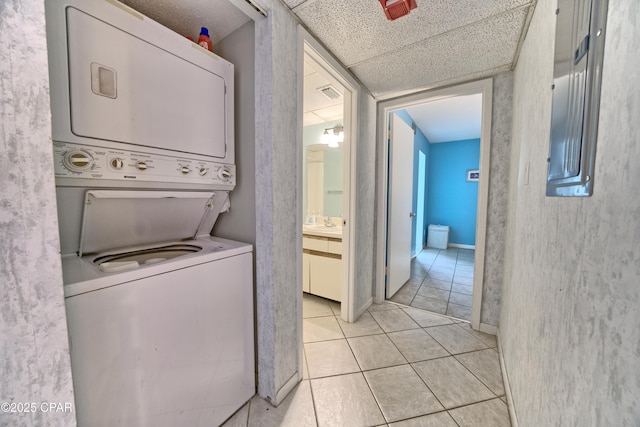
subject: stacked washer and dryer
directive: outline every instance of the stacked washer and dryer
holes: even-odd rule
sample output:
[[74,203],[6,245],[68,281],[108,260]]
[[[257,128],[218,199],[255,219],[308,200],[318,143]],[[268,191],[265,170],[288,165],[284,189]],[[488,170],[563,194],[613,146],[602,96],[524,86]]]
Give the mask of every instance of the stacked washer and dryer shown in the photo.
[[45,3],[50,70],[53,142],[61,248],[73,378],[78,424],[82,426],[219,426],[255,393],[252,246],[209,235],[219,214],[229,209],[229,193],[235,186],[233,65],[115,0],[49,0]]

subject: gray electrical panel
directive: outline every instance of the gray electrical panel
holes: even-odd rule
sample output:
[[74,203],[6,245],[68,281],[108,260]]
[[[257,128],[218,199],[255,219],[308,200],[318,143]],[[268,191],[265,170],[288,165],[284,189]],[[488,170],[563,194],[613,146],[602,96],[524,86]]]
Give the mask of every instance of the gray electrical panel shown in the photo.
[[558,0],[555,45],[553,96],[546,196],[591,196],[593,189],[593,173],[595,165],[595,158],[602,73],[607,6],[607,0]]

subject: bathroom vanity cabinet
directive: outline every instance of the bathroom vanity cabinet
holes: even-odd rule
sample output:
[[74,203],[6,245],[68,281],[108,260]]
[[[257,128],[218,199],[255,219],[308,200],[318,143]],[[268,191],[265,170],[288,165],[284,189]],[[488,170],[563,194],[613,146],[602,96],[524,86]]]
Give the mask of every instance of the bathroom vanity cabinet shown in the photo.
[[303,291],[312,294],[336,301],[340,302],[342,291],[342,239],[340,234],[333,232],[326,233],[309,231],[305,230],[303,233]]

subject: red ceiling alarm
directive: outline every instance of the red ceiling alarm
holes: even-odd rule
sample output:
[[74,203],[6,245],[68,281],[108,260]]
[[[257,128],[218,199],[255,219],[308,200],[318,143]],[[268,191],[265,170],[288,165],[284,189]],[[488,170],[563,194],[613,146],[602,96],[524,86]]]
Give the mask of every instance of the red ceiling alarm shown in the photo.
[[409,14],[410,10],[417,8],[416,0],[379,0],[388,19],[389,20],[394,20],[403,16]]

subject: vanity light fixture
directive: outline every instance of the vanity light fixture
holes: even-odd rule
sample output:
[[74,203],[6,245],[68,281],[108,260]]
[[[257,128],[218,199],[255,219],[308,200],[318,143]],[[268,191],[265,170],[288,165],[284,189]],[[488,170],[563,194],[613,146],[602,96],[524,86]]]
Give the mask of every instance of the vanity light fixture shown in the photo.
[[322,137],[322,142],[330,147],[334,148],[339,147],[339,143],[344,142],[344,128],[340,123],[331,128],[325,128]]

